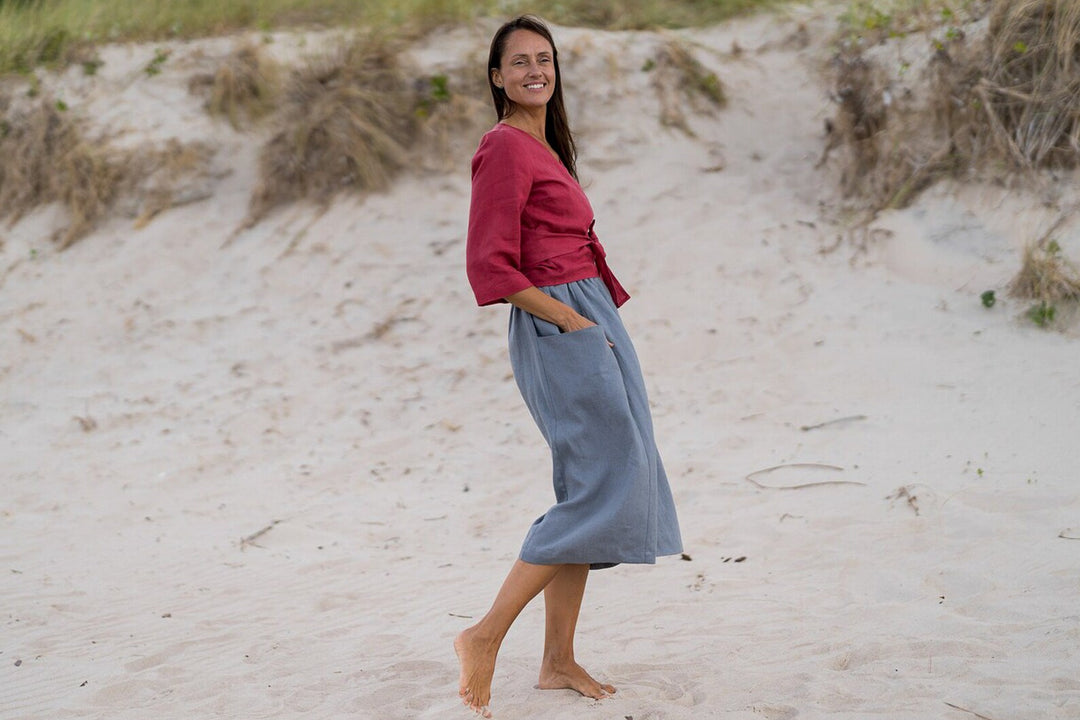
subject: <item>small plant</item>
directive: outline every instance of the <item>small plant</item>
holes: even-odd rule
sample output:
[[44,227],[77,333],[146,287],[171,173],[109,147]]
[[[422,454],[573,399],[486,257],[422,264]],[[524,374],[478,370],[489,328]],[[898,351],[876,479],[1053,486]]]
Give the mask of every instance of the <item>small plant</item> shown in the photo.
[[980,298],[983,306],[988,309],[993,307],[996,302],[995,290],[987,290],[981,294]]
[[1041,328],[1046,328],[1052,325],[1056,316],[1056,307],[1052,304],[1043,301],[1028,309],[1026,315],[1033,323]]
[[69,107],[66,102],[61,99],[56,99],[56,108],[59,112],[63,112],[68,111]]
[[446,75],[441,74],[430,76],[423,80],[418,81],[416,85],[418,92],[416,111],[417,118],[427,119],[435,112],[437,106],[449,103],[452,99],[451,93],[449,89],[449,80]]
[[436,75],[431,77],[430,81],[431,85],[431,98],[437,102],[445,102],[450,100],[449,82],[446,75]]
[[169,57],[170,53],[168,51],[158,48],[155,52],[154,58],[151,60],[145,68],[145,72],[147,75],[152,77],[161,73],[162,67]]
[[85,76],[92,76],[96,75],[98,70],[105,64],[100,58],[95,57],[88,60],[85,60],[81,63],[83,70]]

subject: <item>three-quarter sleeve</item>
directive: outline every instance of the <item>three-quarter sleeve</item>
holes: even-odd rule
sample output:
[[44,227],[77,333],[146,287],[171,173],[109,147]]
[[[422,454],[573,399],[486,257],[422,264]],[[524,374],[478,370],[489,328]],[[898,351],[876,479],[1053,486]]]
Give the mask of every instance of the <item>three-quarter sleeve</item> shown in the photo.
[[466,273],[479,306],[498,303],[508,296],[531,287],[533,283],[521,272],[521,218],[532,187],[532,174],[527,157],[516,147],[508,134],[495,132],[484,136],[472,162],[472,190],[466,250]]

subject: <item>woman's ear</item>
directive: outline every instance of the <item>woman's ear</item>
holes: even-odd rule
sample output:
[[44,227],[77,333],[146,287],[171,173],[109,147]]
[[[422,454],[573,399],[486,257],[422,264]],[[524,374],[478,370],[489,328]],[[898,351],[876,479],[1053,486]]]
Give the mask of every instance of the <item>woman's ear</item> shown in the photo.
[[498,69],[491,69],[491,79],[496,88],[503,89],[503,81],[500,73]]

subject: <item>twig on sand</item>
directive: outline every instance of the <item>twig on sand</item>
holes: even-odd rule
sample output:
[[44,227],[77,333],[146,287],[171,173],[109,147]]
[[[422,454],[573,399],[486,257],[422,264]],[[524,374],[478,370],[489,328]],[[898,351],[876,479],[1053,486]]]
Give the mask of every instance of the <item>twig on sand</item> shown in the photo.
[[451,612],[447,614],[452,617],[460,618],[465,619],[473,619],[473,616],[465,615]]
[[867,416],[860,414],[858,415],[848,416],[820,423],[813,425],[801,426],[800,430],[805,432],[808,431],[822,428],[830,425],[850,422],[866,420]]
[[821,481],[788,486],[771,486],[762,484],[755,480],[754,476],[765,474],[784,468],[812,468],[832,470],[842,472],[844,468],[831,465],[816,463],[789,463],[775,466],[755,471],[747,475],[745,479],[761,489],[782,490],[792,490],[825,485],[854,485],[865,486],[864,482],[836,480],[832,481]]
[[1066,528],[1059,533],[1058,537],[1062,539],[1075,540],[1080,540],[1080,531],[1076,530],[1072,528]]
[[945,704],[950,707],[960,711],[968,713],[982,720],[992,720],[994,719],[979,713],[963,707],[954,704],[946,701]]
[[280,520],[273,520],[272,522],[258,531],[241,539],[240,543],[240,547],[242,551],[249,545],[259,547],[254,541],[268,532],[280,522]]

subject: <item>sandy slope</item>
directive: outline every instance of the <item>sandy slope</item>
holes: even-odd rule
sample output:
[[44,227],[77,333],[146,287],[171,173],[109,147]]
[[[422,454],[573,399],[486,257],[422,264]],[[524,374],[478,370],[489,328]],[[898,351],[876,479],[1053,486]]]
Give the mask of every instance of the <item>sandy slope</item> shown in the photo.
[[[658,125],[659,102],[643,65],[661,39],[655,35],[559,30],[587,185],[613,265],[635,298],[623,310],[647,371],[661,448],[673,480],[690,561],[667,559],[653,568],[621,567],[593,575],[583,614],[578,659],[621,691],[603,703],[534,690],[543,609],[530,606],[506,642],[495,682],[499,718],[966,718],[947,702],[995,719],[1080,717],[1080,540],[1080,523],[1075,450],[1080,404],[1076,334],[1046,333],[1016,319],[1022,306],[1006,301],[985,311],[977,295],[1005,284],[1018,267],[1019,248],[1057,218],[1038,193],[984,186],[938,187],[908,210],[880,217],[865,248],[844,240],[833,168],[815,169],[829,104],[817,72],[831,18],[795,10],[813,42],[801,45],[795,21],[764,17],[685,34],[728,85],[730,108],[690,119],[696,138]],[[138,138],[209,139],[227,170],[211,199],[169,211],[139,231],[121,217],[60,255],[46,241],[62,218],[46,209],[3,231],[0,253],[0,484],[0,718],[467,718],[456,704],[452,636],[485,610],[528,525],[551,501],[546,450],[514,388],[505,351],[505,310],[474,308],[461,269],[469,186],[465,158],[453,174],[408,176],[383,196],[341,199],[326,213],[296,205],[233,237],[247,210],[257,141],[206,117],[185,86],[192,67],[231,45],[220,40],[179,46],[160,77],[141,73],[153,47],[110,48],[99,79],[55,78],[69,100]],[[487,42],[487,26],[445,38],[446,57],[472,52]],[[1066,250],[1078,248],[1075,221],[1061,232]],[[792,462],[836,466],[781,468],[745,479],[755,471]],[[437,62],[439,44],[418,55]]]

